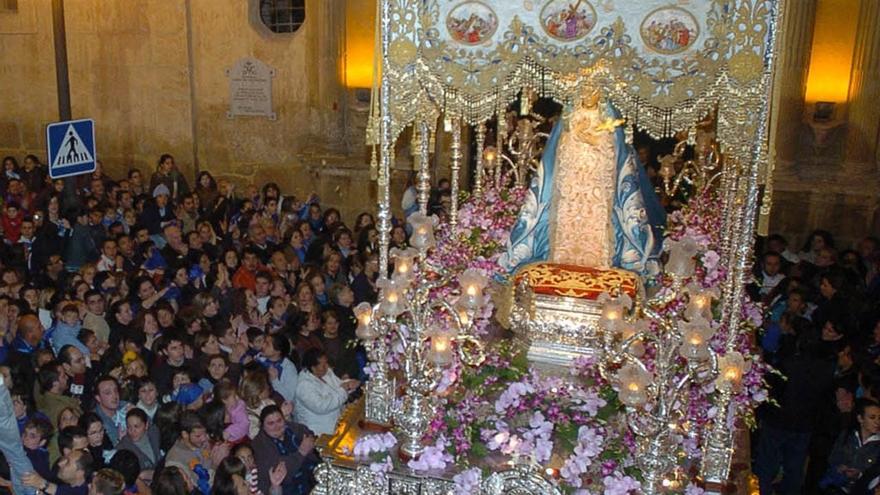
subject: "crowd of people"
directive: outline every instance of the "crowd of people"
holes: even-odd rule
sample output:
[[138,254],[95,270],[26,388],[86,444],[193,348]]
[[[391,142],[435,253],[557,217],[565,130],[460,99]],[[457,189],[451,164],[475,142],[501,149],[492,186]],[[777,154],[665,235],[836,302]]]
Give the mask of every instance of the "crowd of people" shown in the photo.
[[[0,253],[0,390],[0,404],[7,400],[15,418],[14,435],[6,435],[0,419],[0,448],[6,456],[2,485],[18,493],[79,494],[306,494],[314,486],[313,469],[320,460],[314,448],[317,435],[333,432],[343,406],[361,393],[366,357],[355,340],[353,306],[377,299],[378,235],[371,213],[362,213],[348,226],[335,208],[323,208],[314,195],[300,202],[272,183],[237,194],[233,185],[201,170],[192,189],[169,155],[162,155],[152,175],[133,168],[122,178],[110,178],[102,171],[63,180],[51,180],[37,157],[29,154],[20,166],[15,157],[5,157],[0,182],[3,204]],[[391,246],[405,248],[408,236],[400,221],[394,224]],[[440,210],[448,191],[434,195]]]
[[880,494],[880,240],[871,236],[863,238],[851,249],[838,249],[830,232],[818,230],[810,235],[801,250],[791,249],[783,236],[768,236],[757,254],[755,281],[749,288],[752,298],[765,304],[765,321],[758,338],[764,358],[781,373],[768,376],[772,401],[758,410],[759,426],[753,444],[753,471],[759,480],[761,494]]
[[[372,214],[363,212],[348,226],[337,209],[323,207],[314,195],[300,202],[272,183],[237,194],[234,185],[201,171],[192,189],[169,155],[163,155],[150,177],[135,168],[116,180],[101,171],[65,180],[51,180],[37,157],[29,154],[20,165],[15,157],[5,157],[0,182],[2,205],[0,257],[0,409],[15,414],[0,417],[0,492],[61,494],[307,494],[313,486],[317,435],[333,432],[343,407],[360,394],[367,357],[355,338],[354,305],[377,300],[378,234]],[[758,410],[759,427],[753,439],[753,468],[763,493],[880,493],[880,240],[866,236],[852,249],[837,249],[830,233],[816,230],[798,253],[779,234],[761,241],[749,295],[767,308],[763,327],[756,337],[766,360],[781,372],[768,377],[772,402]],[[433,212],[443,215],[449,201],[448,182],[442,181],[431,199]],[[391,247],[406,248],[408,231],[396,220],[391,235]],[[404,214],[413,211],[415,194],[411,186],[404,195]]]

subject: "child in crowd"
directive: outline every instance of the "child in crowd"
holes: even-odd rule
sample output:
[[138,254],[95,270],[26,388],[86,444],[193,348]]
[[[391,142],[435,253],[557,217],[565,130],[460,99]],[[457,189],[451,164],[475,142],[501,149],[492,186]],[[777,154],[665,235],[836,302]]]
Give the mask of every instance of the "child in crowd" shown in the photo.
[[238,443],[247,437],[249,428],[249,423],[247,413],[247,407],[244,401],[239,397],[237,389],[231,382],[225,381],[217,385],[215,389],[215,399],[222,401],[226,409],[229,421],[223,433],[224,439],[234,444]]

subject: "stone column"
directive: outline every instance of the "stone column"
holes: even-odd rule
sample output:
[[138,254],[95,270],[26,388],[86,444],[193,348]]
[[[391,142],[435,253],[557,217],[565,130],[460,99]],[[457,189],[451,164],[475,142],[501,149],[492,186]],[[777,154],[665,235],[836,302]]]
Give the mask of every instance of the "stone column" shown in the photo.
[[873,170],[876,162],[876,155],[880,125],[880,107],[877,103],[880,98],[880,0],[862,0],[860,10],[852,67],[849,92],[848,127],[846,149],[846,162],[860,170]]
[[773,114],[771,148],[771,152],[775,152],[775,156],[771,158],[774,162],[788,164],[795,161],[798,151],[798,137],[800,133],[804,111],[804,102],[812,42],[817,0],[800,0],[796,2],[788,2],[781,22],[782,38],[777,50],[778,57],[775,78],[774,98],[777,107]]
[[344,93],[342,81],[341,63],[344,52],[345,26],[345,2],[312,0],[306,2],[306,21],[302,29],[306,29],[307,41],[306,59],[307,66],[302,69],[309,72],[309,91],[308,101],[311,119],[305,124],[309,125],[315,148],[337,151],[344,146],[344,115],[339,106],[344,103]]

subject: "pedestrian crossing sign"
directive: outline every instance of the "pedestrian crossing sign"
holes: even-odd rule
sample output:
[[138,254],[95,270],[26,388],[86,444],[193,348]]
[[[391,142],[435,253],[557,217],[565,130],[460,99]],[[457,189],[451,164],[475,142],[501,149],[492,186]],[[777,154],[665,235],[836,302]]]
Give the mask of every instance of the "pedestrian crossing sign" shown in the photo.
[[94,124],[93,119],[80,119],[49,124],[46,129],[50,178],[55,179],[93,172],[96,168],[96,158]]

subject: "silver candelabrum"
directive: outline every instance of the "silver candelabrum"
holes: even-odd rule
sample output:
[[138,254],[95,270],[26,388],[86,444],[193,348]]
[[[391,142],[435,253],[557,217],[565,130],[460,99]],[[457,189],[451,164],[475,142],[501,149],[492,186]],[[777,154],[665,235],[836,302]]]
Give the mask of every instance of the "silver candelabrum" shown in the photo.
[[[681,482],[674,471],[677,464],[677,436],[689,434],[690,427],[686,420],[689,386],[706,384],[713,380],[719,393],[719,411],[726,411],[734,390],[739,386],[747,365],[741,353],[730,351],[721,357],[709,344],[715,331],[712,326],[712,301],[719,296],[714,291],[693,285],[682,287],[682,280],[692,276],[694,271],[694,256],[698,249],[695,242],[687,238],[670,244],[670,256],[666,269],[673,282],[670,287],[642,307],[633,307],[633,300],[626,293],[602,294],[598,300],[603,305],[599,325],[602,332],[602,354],[598,365],[601,375],[616,386],[620,400],[626,406],[628,426],[637,437],[638,465],[644,477],[643,491],[648,495],[675,488]],[[704,482],[708,475],[725,481],[729,472],[732,448],[725,415],[721,412],[705,443],[703,464]],[[688,301],[683,310],[661,314],[658,309],[686,296]],[[655,352],[650,360],[645,358],[647,344],[651,345]]]
[[[458,276],[459,292],[452,296],[439,294],[438,289],[452,283],[452,276],[439,267],[429,265],[427,261],[428,251],[436,245],[433,232],[437,221],[436,217],[416,213],[407,218],[413,230],[410,240],[413,247],[401,250],[393,248],[389,253],[393,260],[393,277],[378,281],[381,292],[380,302],[372,306],[364,302],[354,309],[358,322],[357,335],[367,345],[373,367],[366,391],[366,421],[387,425],[390,419],[401,435],[400,453],[407,458],[417,458],[424,449],[422,439],[435,412],[436,405],[431,394],[439,384],[444,367],[450,365],[457,356],[461,362],[470,365],[480,364],[484,356],[482,345],[472,334],[474,314],[484,303],[483,292],[489,279],[473,270],[467,270]],[[402,349],[402,379],[405,391],[402,400],[397,401],[394,381],[390,378],[387,363],[389,346]]]

